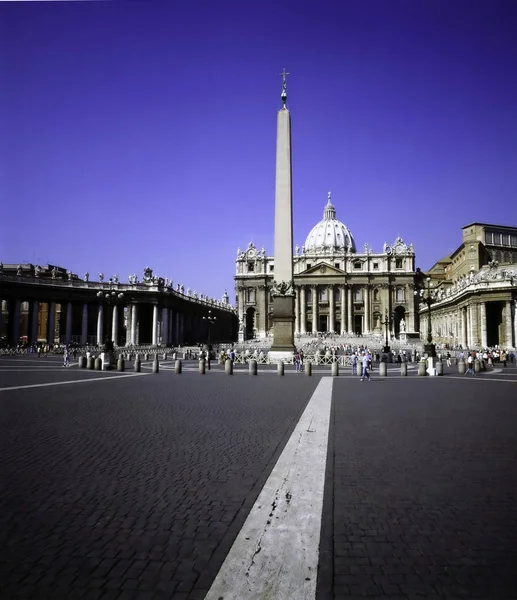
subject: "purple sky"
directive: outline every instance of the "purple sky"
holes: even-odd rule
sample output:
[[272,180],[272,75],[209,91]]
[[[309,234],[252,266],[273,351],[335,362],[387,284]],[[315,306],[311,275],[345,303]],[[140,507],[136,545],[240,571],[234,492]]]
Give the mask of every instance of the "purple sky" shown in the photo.
[[366,241],[376,252],[399,235],[415,246],[418,265],[426,269],[461,243],[461,227],[474,220],[517,226],[517,4],[512,0],[418,0],[241,2],[185,1],[168,2],[0,3],[0,261],[58,264],[97,281],[99,271],[109,277],[117,273],[123,281],[149,264],[157,274],[218,298],[227,287],[232,299],[236,251],[251,241],[273,253],[276,112],[280,108],[281,68],[288,69],[288,106],[292,116],[294,243],[302,245],[311,228],[321,219],[329,189],[338,215],[351,231],[360,250]]

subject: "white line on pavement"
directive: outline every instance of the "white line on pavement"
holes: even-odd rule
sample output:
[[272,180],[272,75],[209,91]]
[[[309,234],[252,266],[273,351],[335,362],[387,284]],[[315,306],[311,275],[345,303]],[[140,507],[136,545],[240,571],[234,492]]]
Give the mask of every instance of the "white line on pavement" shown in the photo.
[[115,379],[139,376],[145,376],[150,374],[148,373],[133,373],[127,375],[109,376],[87,379],[76,380],[35,384],[19,386],[15,386],[0,388],[0,392],[3,391],[17,390],[22,389],[42,387],[62,385],[73,384],[85,382],[100,381],[111,381]]
[[259,598],[309,600],[315,600],[328,436],[333,382],[331,377],[322,378],[236,539],[205,599],[210,600],[255,600]]

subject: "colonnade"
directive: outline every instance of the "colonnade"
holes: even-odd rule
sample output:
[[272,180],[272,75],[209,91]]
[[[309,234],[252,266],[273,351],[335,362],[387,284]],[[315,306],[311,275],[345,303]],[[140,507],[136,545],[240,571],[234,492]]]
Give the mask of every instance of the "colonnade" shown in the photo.
[[[472,302],[458,306],[433,310],[431,317],[431,327],[434,341],[470,348],[485,348],[495,345],[514,348],[517,344],[517,300],[505,300],[503,301],[496,301],[500,310],[501,322],[489,324],[488,309],[489,301]],[[428,310],[421,314],[421,330],[425,335],[428,325]],[[490,330],[498,332],[498,338],[496,342],[488,336]]]
[[[0,336],[4,330],[9,344],[16,345],[22,338],[30,344],[44,340],[47,344],[76,342],[85,345],[101,345],[109,338],[117,345],[138,345],[142,343],[156,345],[176,345],[189,341],[204,342],[207,337],[207,322],[202,317],[207,311],[204,306],[197,312],[183,310],[181,306],[177,307],[142,301],[136,302],[119,302],[112,304],[96,301],[88,302],[27,300],[15,297],[7,301],[6,311],[0,310]],[[230,313],[223,316],[228,317],[228,324],[220,315],[215,328],[213,339],[217,339],[219,330],[223,339],[231,339],[232,331],[230,319],[233,315]]]

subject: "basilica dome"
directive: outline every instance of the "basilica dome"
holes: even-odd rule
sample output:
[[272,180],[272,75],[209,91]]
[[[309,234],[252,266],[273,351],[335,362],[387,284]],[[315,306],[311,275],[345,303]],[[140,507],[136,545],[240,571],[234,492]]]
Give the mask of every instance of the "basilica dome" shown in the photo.
[[324,218],[313,227],[306,239],[304,247],[306,252],[313,251],[322,248],[331,248],[335,250],[347,250],[351,252],[356,252],[354,240],[351,233],[345,225],[340,221],[336,219],[336,212],[334,207],[331,202],[331,196],[329,191],[327,204],[324,210]]

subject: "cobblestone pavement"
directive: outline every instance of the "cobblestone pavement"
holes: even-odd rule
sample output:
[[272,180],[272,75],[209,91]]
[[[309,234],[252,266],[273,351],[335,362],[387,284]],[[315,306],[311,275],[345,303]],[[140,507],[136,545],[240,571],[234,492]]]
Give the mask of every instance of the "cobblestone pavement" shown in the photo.
[[[0,498],[0,597],[36,599],[76,598],[193,599],[203,598],[284,444],[316,386],[319,379],[263,377],[252,387],[248,377],[202,377],[193,373],[175,377],[171,374],[130,377],[116,380],[16,390],[0,393],[0,423],[1,481],[6,484]],[[40,374],[22,373],[19,384],[35,384]]]
[[483,598],[489,600],[517,599],[517,382],[517,372],[514,367],[504,373],[515,382],[427,378],[414,379],[409,385],[403,380],[376,380],[364,383],[340,380],[334,383],[333,431],[329,444],[334,464],[328,464],[325,511],[333,514],[332,523],[324,520],[320,569],[320,598],[343,599],[373,597],[398,599],[437,598]]
[[[34,359],[0,359],[0,387],[67,381],[64,385],[0,391],[0,483],[0,599],[144,599],[201,600],[205,595],[269,473],[320,379],[287,372],[283,378],[270,373],[254,378],[245,375],[246,367],[234,377],[224,376],[221,368],[203,376],[191,371],[175,377],[168,362],[158,375],[134,375],[60,368],[61,357],[49,357],[46,366]],[[513,367],[477,377],[458,376],[454,368],[444,378],[399,377],[394,367],[387,378],[362,383],[349,375],[335,379],[323,515],[317,600],[335,600],[371,597],[391,600],[477,598],[496,600],[517,599],[517,549],[517,368]],[[78,382],[90,378],[101,381]]]

